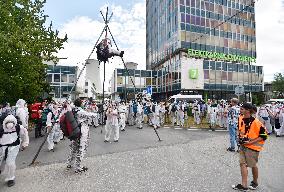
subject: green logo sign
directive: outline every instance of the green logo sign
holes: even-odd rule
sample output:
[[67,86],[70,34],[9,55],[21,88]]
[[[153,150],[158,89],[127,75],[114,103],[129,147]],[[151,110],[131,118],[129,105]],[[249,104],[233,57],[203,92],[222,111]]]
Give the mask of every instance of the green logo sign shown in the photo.
[[236,55],[221,53],[206,51],[190,49],[188,49],[188,57],[197,57],[209,59],[213,59],[230,62],[234,61],[235,62],[256,62],[256,58],[252,57],[251,57]]
[[192,79],[197,79],[198,77],[198,69],[190,69],[189,72],[189,78]]

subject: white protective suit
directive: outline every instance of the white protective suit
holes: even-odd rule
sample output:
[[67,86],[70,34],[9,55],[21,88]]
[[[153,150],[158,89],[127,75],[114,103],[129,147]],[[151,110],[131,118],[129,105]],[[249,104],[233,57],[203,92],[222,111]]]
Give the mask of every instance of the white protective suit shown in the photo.
[[89,128],[88,123],[92,115],[88,112],[84,110],[80,107],[76,107],[74,110],[75,112],[75,116],[79,124],[80,122],[81,126],[81,136],[77,139],[71,141],[70,148],[70,153],[68,157],[67,163],[67,167],[69,167],[73,166],[73,161],[75,161],[74,167],[75,171],[76,172],[80,172],[85,169],[83,168],[85,167],[81,167],[81,163],[86,153],[88,145],[89,137]]
[[[172,126],[174,126],[175,122],[176,124],[177,109],[177,105],[174,103],[169,106],[169,110],[168,114],[170,115],[171,119]],[[175,107],[175,111],[174,109]]]
[[47,121],[46,123],[48,128],[47,130],[49,133],[47,140],[48,148],[49,151],[54,150],[54,144],[57,144],[62,138],[63,140],[63,133],[61,129],[60,128],[59,120],[60,118],[59,109],[56,107],[58,106],[53,106],[56,108],[52,108],[52,112],[49,112],[47,116]]
[[200,116],[201,112],[200,105],[196,102],[193,106],[192,112],[194,117],[194,124],[195,122],[198,126],[201,122],[201,120]]
[[92,114],[93,112],[92,121],[93,122],[95,127],[98,127],[99,125],[99,116],[98,111],[99,113],[98,108],[96,105],[92,105]]
[[177,106],[177,124],[178,126],[182,126],[183,128],[184,124],[184,110],[185,106],[180,102]]
[[284,136],[284,107],[282,107],[282,109],[280,111],[279,117],[279,121],[281,126],[279,130],[276,130],[279,132],[277,134],[280,136]]
[[114,141],[118,141],[119,137],[119,133],[118,118],[118,111],[117,109],[113,107],[109,107],[107,110],[106,114],[107,118],[105,129],[106,132],[105,137],[105,141],[109,142],[112,131],[114,131]]
[[154,128],[160,127],[160,116],[159,118],[160,112],[160,106],[156,104],[152,104],[156,107],[154,107],[155,109],[156,110],[152,111],[152,116],[151,120],[153,124]]
[[208,106],[208,112],[209,122],[211,127],[216,127],[217,119],[217,108],[215,107],[210,106],[209,108]]
[[218,105],[217,118],[218,123],[219,127],[223,128],[226,127],[227,121],[225,115],[225,106],[223,105]]
[[159,113],[160,121],[161,126],[164,126],[165,122],[165,115],[166,111],[165,106],[166,105],[160,104],[160,113],[159,111],[160,115]]
[[120,117],[119,122],[119,126],[121,130],[125,130],[126,124],[126,118],[127,106],[123,103],[121,105],[120,104],[118,109],[119,115],[119,119]]
[[16,112],[16,116],[18,116],[20,121],[21,121],[23,127],[27,129],[28,129],[28,123],[29,115],[28,111],[25,106],[26,104],[26,103],[23,99],[19,99],[16,104],[17,109]]
[[138,128],[142,129],[143,128],[142,124],[143,118],[143,107],[139,102],[137,106],[136,120],[136,124]]
[[[17,127],[16,129],[17,122],[16,118],[12,115],[8,115],[4,120],[3,125],[4,133],[2,137],[0,139],[0,169],[3,173],[5,176],[5,182],[16,179],[15,178],[16,162],[16,158],[20,149],[20,144],[24,148],[26,148],[29,144],[29,139],[27,129],[26,129],[21,125],[19,125],[19,128],[17,133]],[[4,167],[4,171],[2,170],[3,166]]]
[[272,132],[272,126],[270,122],[270,119],[269,114],[267,110],[263,105],[262,107],[260,107],[258,112],[257,115],[258,118],[263,124],[266,128],[269,134],[273,133]]

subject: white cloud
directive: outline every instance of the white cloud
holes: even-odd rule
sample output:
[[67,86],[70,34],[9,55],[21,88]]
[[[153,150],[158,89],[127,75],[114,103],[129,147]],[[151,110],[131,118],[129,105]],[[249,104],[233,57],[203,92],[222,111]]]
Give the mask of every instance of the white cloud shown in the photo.
[[[146,65],[146,2],[143,0],[142,2],[134,5],[131,10],[125,10],[122,6],[112,5],[107,5],[110,7],[109,11],[114,13],[109,26],[111,31],[120,50],[125,50],[124,60],[139,63],[138,68],[145,69]],[[67,65],[77,65],[78,63],[82,63],[86,60],[90,53],[104,27],[104,23],[102,17],[98,21],[87,16],[77,16],[63,25],[61,29],[59,29],[62,35],[68,34],[68,43],[65,44],[65,49],[60,51],[58,55],[61,57],[68,57],[68,59],[60,61],[60,64]],[[115,58],[110,60],[110,62],[106,64],[106,88],[108,83],[115,68],[123,66],[120,58]],[[105,12],[107,4],[100,9]],[[96,54],[95,51],[91,58],[96,58]],[[113,47],[111,48],[116,49],[114,43],[112,41]],[[101,72],[101,77],[103,77],[103,68]],[[111,38],[110,34],[107,38]]]
[[256,2],[256,33],[257,55],[257,65],[263,65],[264,69],[265,81],[273,81],[273,74],[277,72],[284,72],[284,63],[282,57],[284,53],[284,20],[283,15],[284,17],[284,9],[283,5],[284,5],[282,0],[275,0],[271,1],[267,0],[260,0]]

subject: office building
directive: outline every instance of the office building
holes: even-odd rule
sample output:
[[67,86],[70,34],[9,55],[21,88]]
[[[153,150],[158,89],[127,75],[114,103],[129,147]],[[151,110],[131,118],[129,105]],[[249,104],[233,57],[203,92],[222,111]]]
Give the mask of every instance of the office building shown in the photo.
[[227,98],[233,96],[235,88],[239,85],[245,86],[245,96],[251,97],[251,93],[263,91],[263,67],[256,64],[256,51],[255,10],[253,1],[249,0],[163,0],[155,1],[147,0],[146,18],[147,22],[146,49],[146,66],[148,70],[157,71],[156,90],[160,97],[164,98],[180,92],[202,94],[207,97],[212,98]]

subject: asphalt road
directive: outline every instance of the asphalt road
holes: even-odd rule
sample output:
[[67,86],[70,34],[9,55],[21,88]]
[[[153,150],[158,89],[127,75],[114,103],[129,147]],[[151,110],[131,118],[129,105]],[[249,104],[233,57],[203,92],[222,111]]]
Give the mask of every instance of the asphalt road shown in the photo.
[[[120,138],[118,143],[110,142],[112,143],[104,143],[104,128],[100,127],[97,128],[91,127],[90,132],[90,139],[87,154],[88,158],[89,157],[96,155],[121,152],[134,150],[135,149],[156,147],[159,146],[176,144],[181,143],[185,143],[190,141],[202,139],[221,135],[217,133],[211,133],[207,131],[197,131],[195,130],[187,131],[187,129],[182,130],[171,128],[162,128],[158,129],[159,135],[163,142],[158,142],[158,138],[152,127],[144,127],[144,129],[138,129],[133,126],[131,127],[127,127],[125,132],[120,132]],[[55,152],[49,152],[47,148],[47,142],[44,146],[37,159],[37,165],[43,165],[52,163],[57,162],[65,162],[69,152],[69,146],[70,141],[67,139],[60,142],[55,148]],[[37,150],[41,144],[44,139],[43,138],[35,139],[33,133],[30,133],[30,144],[28,148],[24,151],[19,153],[17,160],[17,168],[19,169],[27,167],[31,163],[34,156]],[[103,133],[100,133],[102,129]]]
[[[91,133],[92,137],[88,152],[88,158],[83,161],[83,164],[89,167],[89,171],[80,175],[74,174],[73,171],[67,171],[65,161],[68,151],[67,146],[69,142],[67,140],[59,144],[55,152],[47,152],[46,146],[39,157],[39,166],[25,168],[27,164],[21,164],[21,161],[29,162],[40,140],[31,140],[31,144],[27,151],[21,152],[17,160],[19,166],[16,175],[16,185],[12,188],[8,189],[3,181],[3,177],[0,176],[0,191],[3,192],[25,191],[29,192],[33,191],[42,192],[50,191],[55,192],[59,191],[68,192],[78,191],[119,192],[137,191],[146,192],[166,192],[170,191],[183,192],[194,192],[213,191],[228,192],[233,191],[230,185],[240,183],[240,175],[238,163],[238,153],[225,152],[228,144],[228,132],[218,132],[180,129],[159,129],[160,136],[164,140],[159,143],[153,129],[147,128],[140,130],[132,127],[127,129],[126,133],[121,133],[121,137],[118,143],[104,143],[103,134],[100,133],[100,128],[92,129]],[[278,138],[272,137],[266,142],[265,149],[260,155],[259,167],[260,169],[260,188],[256,191],[269,192],[282,192],[284,188],[284,138]]]

